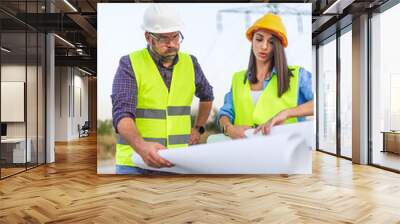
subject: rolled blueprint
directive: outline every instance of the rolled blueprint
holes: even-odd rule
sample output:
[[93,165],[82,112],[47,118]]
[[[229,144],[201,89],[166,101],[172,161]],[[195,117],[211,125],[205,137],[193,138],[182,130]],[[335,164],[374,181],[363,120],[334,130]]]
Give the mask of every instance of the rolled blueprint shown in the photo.
[[313,122],[302,122],[294,124],[277,126],[272,129],[270,135],[266,136],[252,134],[254,130],[248,130],[247,139],[234,140],[205,144],[191,146],[183,148],[167,150],[160,150],[159,155],[174,164],[176,166],[169,168],[161,168],[159,169],[147,166],[143,161],[141,157],[135,154],[132,159],[140,168],[162,171],[179,173],[184,174],[311,174],[312,170]]

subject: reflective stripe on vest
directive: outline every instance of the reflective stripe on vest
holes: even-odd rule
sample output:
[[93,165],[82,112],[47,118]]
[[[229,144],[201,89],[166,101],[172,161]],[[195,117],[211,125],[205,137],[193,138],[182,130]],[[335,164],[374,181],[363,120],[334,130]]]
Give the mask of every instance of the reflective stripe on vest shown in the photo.
[[[142,109],[138,108],[137,110],[136,108],[136,117],[139,118],[147,118],[162,119],[166,119],[166,112],[165,110],[155,109]],[[189,106],[171,106],[167,108],[168,116],[183,115],[190,115],[191,109],[191,107]]]
[[[242,71],[234,74],[232,82],[232,87],[233,103],[235,114],[234,125],[246,125],[250,126],[259,125],[266,122],[278,113],[283,110],[297,106],[298,96],[298,75],[300,67],[296,66],[288,66],[293,75],[290,79],[289,88],[280,98],[278,95],[278,84],[277,75],[273,74],[268,84],[255,105],[250,94],[250,85],[248,80],[244,83],[246,71]],[[297,118],[290,118],[284,123],[292,123],[297,122]]]
[[162,119],[166,119],[166,114],[165,110],[153,109],[143,109],[137,108],[136,111],[136,117],[139,118],[147,118]]
[[[163,145],[167,145],[167,139],[165,138],[144,138],[145,141],[156,142]],[[125,145],[129,145],[128,144],[120,135],[117,135],[117,144]]]
[[[145,141],[157,142],[169,148],[174,148],[187,146],[191,131],[191,119],[190,114],[192,101],[195,91],[194,67],[190,55],[180,52],[178,54],[178,61],[173,68],[171,85],[168,91],[156,65],[150,55],[147,48],[130,54],[131,65],[134,72],[138,88],[137,103],[135,122],[137,129]],[[121,165],[134,166],[131,158],[135,150],[120,137],[118,137],[116,149],[116,164]]]
[[191,110],[190,106],[171,106],[173,107],[168,107],[168,114],[169,116],[180,115],[190,115]]

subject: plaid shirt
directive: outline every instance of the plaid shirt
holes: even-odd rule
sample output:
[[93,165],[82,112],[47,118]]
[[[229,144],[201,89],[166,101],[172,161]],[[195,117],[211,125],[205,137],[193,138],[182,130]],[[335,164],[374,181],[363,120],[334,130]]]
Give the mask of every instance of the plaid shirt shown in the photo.
[[[113,82],[111,100],[112,98],[112,104],[113,124],[116,131],[117,129],[117,123],[124,117],[128,117],[134,119],[137,105],[137,84],[134,72],[131,65],[129,55],[125,55],[120,59],[118,68],[115,75]],[[199,98],[201,102],[208,101],[213,101],[214,97],[213,92],[213,88],[209,83],[204,74],[196,58],[191,55],[194,67],[195,79],[195,95]],[[173,66],[167,68],[163,67],[160,59],[150,51],[148,46],[147,48],[151,56],[156,64],[159,71],[166,86],[169,90],[171,85]],[[178,60],[177,56],[172,64],[175,65]]]

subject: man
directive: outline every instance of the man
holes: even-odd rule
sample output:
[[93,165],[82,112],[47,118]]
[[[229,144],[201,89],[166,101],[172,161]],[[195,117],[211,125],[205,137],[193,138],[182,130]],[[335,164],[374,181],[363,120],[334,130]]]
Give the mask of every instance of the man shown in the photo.
[[[145,38],[147,42],[147,48],[134,52],[121,58],[119,66],[113,82],[112,98],[113,110],[113,124],[119,136],[116,148],[116,166],[118,174],[149,174],[153,172],[135,166],[131,158],[134,153],[138,153],[147,165],[158,168],[174,166],[170,162],[160,157],[158,151],[167,148],[176,148],[198,143],[211,109],[214,97],[211,86],[205,77],[200,66],[195,57],[179,51],[183,36],[180,31],[183,24],[178,15],[173,9],[164,4],[152,4],[145,12],[142,27],[145,31]],[[198,116],[194,128],[191,127],[190,108],[194,94],[200,99]]]

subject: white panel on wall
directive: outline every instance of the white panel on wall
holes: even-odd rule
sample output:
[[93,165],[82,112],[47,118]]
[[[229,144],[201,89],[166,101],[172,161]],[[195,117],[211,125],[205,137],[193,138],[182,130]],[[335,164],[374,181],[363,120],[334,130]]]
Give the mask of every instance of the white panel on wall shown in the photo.
[[1,82],[1,122],[24,122],[24,82]]

